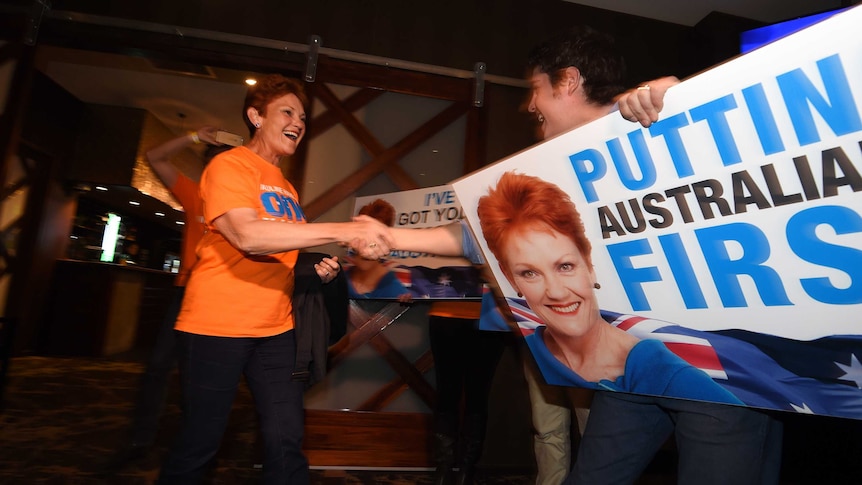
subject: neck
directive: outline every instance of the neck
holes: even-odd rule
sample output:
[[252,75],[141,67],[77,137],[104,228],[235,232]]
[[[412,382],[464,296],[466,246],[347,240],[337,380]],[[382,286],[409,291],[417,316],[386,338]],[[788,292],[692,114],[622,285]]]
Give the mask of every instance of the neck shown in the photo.
[[556,336],[548,329],[544,332],[545,342],[551,354],[584,379],[591,382],[597,382],[603,379],[613,380],[624,374],[626,359],[631,348],[637,343],[638,339],[607,323],[599,318],[590,331],[585,335],[574,337]]
[[269,163],[276,166],[280,165],[281,156],[273,150],[263,141],[255,137],[249,143],[246,147],[263,159]]
[[614,111],[615,107],[615,104],[600,105],[587,102],[583,107],[579,109],[579,113],[581,116],[582,121],[577,125],[571,128],[573,129],[589,123],[606,115]]

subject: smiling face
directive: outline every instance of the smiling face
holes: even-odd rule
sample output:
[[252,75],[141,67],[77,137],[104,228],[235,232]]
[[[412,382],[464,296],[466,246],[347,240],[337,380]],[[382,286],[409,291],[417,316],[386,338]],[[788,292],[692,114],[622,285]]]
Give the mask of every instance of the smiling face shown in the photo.
[[558,86],[553,86],[549,75],[536,69],[529,78],[530,88],[530,98],[528,111],[535,114],[540,127],[541,138],[545,139],[564,131],[559,120],[564,115],[563,102],[563,94]]
[[287,94],[270,101],[262,113],[253,108],[249,108],[249,120],[260,125],[254,135],[254,141],[265,147],[267,152],[277,156],[292,155],[296,150],[305,132],[305,124],[306,114],[302,104],[297,96],[293,94]]
[[569,237],[543,225],[534,225],[522,229],[510,235],[502,248],[506,265],[503,270],[512,285],[523,295],[531,309],[542,319],[552,333],[567,337],[580,337],[588,333],[599,320],[599,308],[594,294],[595,275],[591,265],[586,261],[576,245]]
[[586,110],[586,102],[581,85],[581,78],[579,72],[576,68],[571,67],[559,71],[559,79],[555,84],[549,73],[541,72],[538,68],[534,69],[529,79],[531,90],[528,111],[535,114],[540,126],[541,136],[545,139],[570,130],[591,120],[594,115]]
[[596,119],[613,110],[614,104],[598,104],[589,100],[584,89],[584,79],[578,69],[573,67],[568,67],[557,72],[558,79],[556,83],[548,73],[541,72],[538,68],[534,69],[529,79],[531,88],[529,104],[527,108],[529,112],[534,114],[540,125],[540,130],[543,140],[571,130]]

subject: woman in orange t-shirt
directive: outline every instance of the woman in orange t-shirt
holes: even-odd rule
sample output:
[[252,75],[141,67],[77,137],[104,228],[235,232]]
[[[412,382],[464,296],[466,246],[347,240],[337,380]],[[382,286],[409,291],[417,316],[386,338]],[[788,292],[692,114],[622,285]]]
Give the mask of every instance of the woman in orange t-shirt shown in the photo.
[[[209,463],[217,452],[240,379],[243,374],[253,395],[264,442],[263,482],[299,484],[309,483],[308,464],[301,450],[303,430],[303,381],[293,379],[296,345],[291,297],[294,285],[294,269],[299,249],[329,243],[352,243],[362,256],[375,259],[389,253],[388,227],[370,218],[361,217],[345,223],[307,223],[294,188],[283,176],[279,163],[282,157],[293,154],[305,133],[305,107],[307,99],[300,81],[270,74],[248,90],[243,115],[252,135],[249,143],[218,155],[206,168],[200,182],[207,230],[197,248],[198,262],[191,274],[176,327],[180,349],[180,369],[183,392],[183,422],[178,436],[161,470],[159,484],[200,482]],[[315,267],[324,284],[332,281],[340,268],[337,258],[324,258]]]

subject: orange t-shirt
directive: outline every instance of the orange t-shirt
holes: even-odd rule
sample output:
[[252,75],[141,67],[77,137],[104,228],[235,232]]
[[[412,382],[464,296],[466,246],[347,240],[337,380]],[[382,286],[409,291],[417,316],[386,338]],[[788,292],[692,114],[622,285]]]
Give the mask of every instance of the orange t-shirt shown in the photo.
[[178,173],[176,183],[169,189],[182,206],[184,211],[184,218],[179,271],[175,281],[175,286],[185,286],[189,278],[191,271],[197,260],[196,247],[206,231],[203,215],[203,206],[199,191],[199,184],[181,173]]
[[198,261],[188,283],[176,329],[181,331],[204,335],[234,337],[263,337],[276,335],[294,328],[291,296],[294,286],[294,268],[298,254],[297,250],[263,256],[250,256],[233,247],[215,228],[213,221],[230,210],[237,208],[255,208],[261,219],[281,223],[305,223],[305,217],[300,207],[295,189],[283,176],[279,168],[269,163],[247,148],[241,146],[216,156],[206,168],[201,179],[200,190],[207,230],[197,247]]

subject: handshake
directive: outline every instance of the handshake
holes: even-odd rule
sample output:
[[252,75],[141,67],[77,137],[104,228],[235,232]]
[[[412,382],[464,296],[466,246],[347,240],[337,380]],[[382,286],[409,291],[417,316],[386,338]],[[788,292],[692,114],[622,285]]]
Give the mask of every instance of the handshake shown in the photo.
[[363,258],[374,260],[379,259],[389,254],[394,245],[394,238],[390,227],[371,217],[362,215],[353,218],[352,222],[345,223],[346,228],[345,235],[345,239],[340,242],[341,245],[349,247],[357,254]]

